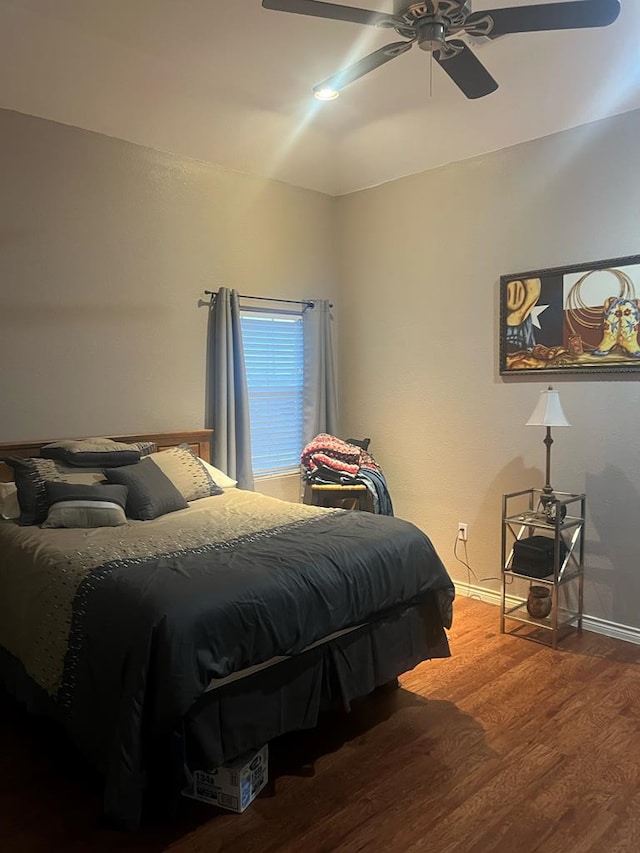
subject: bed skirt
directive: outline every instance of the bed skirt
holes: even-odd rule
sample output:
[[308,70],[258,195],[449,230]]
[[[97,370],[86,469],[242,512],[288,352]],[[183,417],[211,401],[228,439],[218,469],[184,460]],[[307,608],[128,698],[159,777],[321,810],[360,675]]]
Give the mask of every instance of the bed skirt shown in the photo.
[[425,602],[386,616],[298,655],[205,694],[184,718],[181,734],[175,733],[172,749],[154,749],[155,756],[167,758],[172,755],[174,764],[171,768],[165,761],[155,762],[153,801],[169,813],[175,810],[186,776],[186,767],[190,771],[214,768],[283,734],[315,727],[322,712],[341,708],[348,710],[352,700],[367,695],[425,660],[451,656],[436,602],[431,598]]
[[[206,693],[196,702],[170,737],[147,737],[145,746],[147,777],[143,785],[146,790],[146,810],[167,816],[177,809],[187,770],[214,768],[283,734],[315,727],[322,712],[338,708],[349,709],[351,701],[368,694],[425,660],[450,656],[449,646],[435,598],[431,595],[425,602],[394,612],[302,653]],[[17,660],[0,648],[0,679],[7,691],[32,712],[58,718],[55,704],[33,683]],[[109,792],[105,791],[105,816],[123,827],[119,817],[109,805]]]

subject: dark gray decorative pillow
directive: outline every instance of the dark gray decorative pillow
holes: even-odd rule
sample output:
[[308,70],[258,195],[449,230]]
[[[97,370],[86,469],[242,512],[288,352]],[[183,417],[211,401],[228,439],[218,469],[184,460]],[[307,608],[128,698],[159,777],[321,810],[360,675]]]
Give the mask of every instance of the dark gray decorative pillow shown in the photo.
[[55,482],[45,482],[45,490],[49,506],[47,517],[41,526],[45,528],[86,528],[111,527],[127,524],[125,512],[128,491],[125,486],[112,484],[100,484],[92,485]]
[[139,461],[141,457],[155,450],[155,444],[148,442],[129,444],[102,437],[74,440],[67,440],[51,443],[41,448],[40,453],[41,457],[58,460],[68,465],[81,467],[116,466],[133,464]]
[[146,458],[135,464],[117,468],[108,468],[103,471],[108,482],[126,486],[128,490],[126,509],[126,515],[130,518],[141,520],[150,520],[171,512],[186,508],[188,504],[184,497],[168,478],[150,458]]
[[8,457],[4,460],[13,470],[20,510],[20,515],[18,521],[19,525],[29,525],[40,524],[46,519],[49,506],[45,489],[45,482],[49,481],[94,484],[104,479],[102,470],[83,468],[68,468],[53,459]]

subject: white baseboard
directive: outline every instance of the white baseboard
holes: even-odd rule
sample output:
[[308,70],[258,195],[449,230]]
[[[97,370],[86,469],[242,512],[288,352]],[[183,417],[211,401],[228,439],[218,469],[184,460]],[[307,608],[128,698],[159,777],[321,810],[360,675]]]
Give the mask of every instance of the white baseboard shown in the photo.
[[[583,628],[588,631],[640,645],[640,629],[596,617],[583,615]],[[457,595],[474,598],[499,607],[501,595],[499,591],[485,588],[477,585],[458,582],[455,585]],[[518,600],[507,595],[507,603],[512,604]]]
[[595,617],[585,615],[583,618],[583,625],[584,629],[607,636],[636,644],[640,644],[640,629],[630,626],[628,626]]

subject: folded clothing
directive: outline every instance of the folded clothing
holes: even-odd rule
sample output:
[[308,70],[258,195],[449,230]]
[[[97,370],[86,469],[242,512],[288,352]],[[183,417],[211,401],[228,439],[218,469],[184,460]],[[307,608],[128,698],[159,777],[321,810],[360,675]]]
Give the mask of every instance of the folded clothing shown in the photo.
[[372,497],[375,513],[393,516],[393,507],[382,470],[373,457],[365,449],[369,444],[369,439],[353,444],[328,434],[321,433],[305,446],[300,457],[304,480],[311,483],[334,483],[342,485],[350,485],[361,484],[366,486]]
[[328,468],[355,476],[362,466],[379,471],[379,467],[371,455],[360,446],[352,444],[329,434],[320,433],[304,447],[301,456],[301,464],[304,473],[307,477],[315,472],[320,467]]

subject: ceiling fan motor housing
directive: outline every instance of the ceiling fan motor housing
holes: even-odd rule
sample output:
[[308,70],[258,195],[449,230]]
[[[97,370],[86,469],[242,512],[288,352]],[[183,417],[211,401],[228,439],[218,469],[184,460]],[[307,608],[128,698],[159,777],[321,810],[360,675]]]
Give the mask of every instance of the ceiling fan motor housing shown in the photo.
[[424,0],[422,2],[407,2],[407,0],[394,0],[394,15],[401,23],[394,28],[402,36],[416,39],[420,48],[426,51],[432,51],[441,49],[445,43],[445,39],[461,30],[471,10],[470,0]]
[[414,23],[425,17],[433,18],[434,17],[446,19],[448,23],[455,27],[462,26],[466,18],[471,12],[471,0],[422,0],[422,2],[408,2],[408,0],[394,0],[394,16],[403,19],[409,23]]

